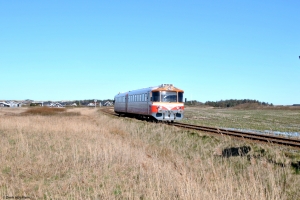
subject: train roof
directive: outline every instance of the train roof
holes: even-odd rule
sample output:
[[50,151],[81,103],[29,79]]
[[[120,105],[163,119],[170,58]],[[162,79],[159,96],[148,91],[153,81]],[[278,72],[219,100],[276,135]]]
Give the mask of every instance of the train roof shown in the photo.
[[150,91],[154,92],[159,91],[169,91],[184,92],[182,89],[177,88],[172,85],[174,84],[160,84],[162,85],[152,87],[144,88],[133,90],[126,92],[119,93],[115,96],[122,96],[127,94],[130,93],[146,92]]
[[151,90],[155,92],[156,91],[167,91],[165,90],[169,91],[184,92],[184,91],[180,89],[173,86],[173,84],[161,84],[161,85]]

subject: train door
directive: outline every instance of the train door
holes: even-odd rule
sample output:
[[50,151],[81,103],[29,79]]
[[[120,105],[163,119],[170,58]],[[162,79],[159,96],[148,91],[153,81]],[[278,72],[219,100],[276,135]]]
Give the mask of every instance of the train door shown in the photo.
[[150,92],[148,92],[147,97],[147,102],[148,112],[148,116],[150,113],[150,106],[151,108],[150,101]]
[[126,94],[125,97],[125,111],[127,114],[128,104],[128,94]]

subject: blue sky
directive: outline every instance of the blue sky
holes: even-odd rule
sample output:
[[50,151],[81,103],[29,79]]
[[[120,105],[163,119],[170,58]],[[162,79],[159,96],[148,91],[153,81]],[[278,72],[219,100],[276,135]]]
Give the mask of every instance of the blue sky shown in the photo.
[[300,103],[300,25],[300,1],[294,0],[289,1],[265,0],[240,1],[236,0],[224,1],[178,1],[174,0],[128,1],[113,0],[109,1],[33,1],[14,1],[0,0],[0,100],[20,100],[24,99],[47,100],[108,99],[120,92],[168,83],[172,83],[185,91],[185,96],[188,100],[193,99],[203,102],[230,99],[254,99],[271,103],[287,105]]

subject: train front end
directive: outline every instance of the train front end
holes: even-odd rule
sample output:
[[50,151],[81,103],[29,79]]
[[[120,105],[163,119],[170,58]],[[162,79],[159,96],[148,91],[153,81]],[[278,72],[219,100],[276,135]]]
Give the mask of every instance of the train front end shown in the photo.
[[175,87],[171,84],[163,84],[156,88],[151,91],[151,106],[150,113],[156,120],[161,121],[168,121],[172,122],[175,120],[179,120],[183,119],[184,115],[184,110],[183,95],[184,91],[180,89]]

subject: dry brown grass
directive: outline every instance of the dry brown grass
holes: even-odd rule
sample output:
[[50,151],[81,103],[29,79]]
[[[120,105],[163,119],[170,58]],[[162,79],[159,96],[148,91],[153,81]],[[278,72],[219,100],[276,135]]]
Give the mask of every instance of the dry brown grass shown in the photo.
[[270,153],[268,158],[288,164],[290,161],[282,153],[281,149],[262,146],[251,146],[250,158],[238,156],[222,157],[222,151],[228,147],[250,145],[224,137],[216,137],[186,131],[160,124],[153,124],[122,118],[112,118],[88,108],[77,108],[73,109],[82,114],[76,116],[54,115],[50,116],[38,115],[14,116],[0,115],[0,196],[27,196],[33,199],[296,199],[300,194],[299,189],[300,184],[299,175],[294,175],[291,168],[278,166],[268,161],[267,157],[257,155],[253,148],[261,148]]
[[67,110],[66,108],[50,107],[30,107],[25,111],[21,114],[28,115],[42,115],[46,116],[55,115],[69,115],[67,116],[74,115],[78,115],[81,113],[77,112],[67,112]]

